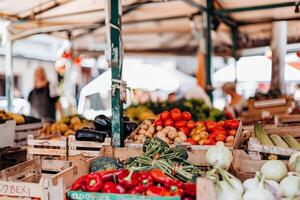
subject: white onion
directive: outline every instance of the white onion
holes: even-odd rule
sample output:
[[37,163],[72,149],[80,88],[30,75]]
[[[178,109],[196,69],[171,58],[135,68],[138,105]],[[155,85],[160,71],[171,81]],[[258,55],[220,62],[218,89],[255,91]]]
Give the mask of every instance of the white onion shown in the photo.
[[243,196],[243,200],[275,200],[275,198],[271,192],[265,188],[264,187],[265,178],[263,177],[260,181],[257,187],[254,187],[246,191]]
[[206,154],[206,159],[208,164],[216,168],[227,169],[230,167],[233,157],[231,151],[227,148],[225,147],[223,142],[217,142],[217,144],[216,145],[209,148]]
[[288,162],[288,166],[289,170],[295,172],[300,173],[300,152],[296,152],[298,153],[293,153],[290,157],[289,161]]
[[280,190],[283,195],[283,196],[288,197],[295,197],[296,195],[300,195],[300,177],[289,174],[288,176],[283,179],[280,183]]
[[228,183],[229,182],[224,181],[220,181],[218,186],[217,189],[217,200],[241,200],[242,198],[241,194],[240,194],[231,187]]
[[257,187],[259,183],[258,174],[256,174],[256,176],[254,178],[248,179],[243,182],[243,184],[245,191],[252,189]]
[[279,181],[287,175],[287,168],[283,161],[276,160],[270,160],[263,164],[263,165],[261,168],[261,172],[263,176],[267,179],[273,180],[278,182]]

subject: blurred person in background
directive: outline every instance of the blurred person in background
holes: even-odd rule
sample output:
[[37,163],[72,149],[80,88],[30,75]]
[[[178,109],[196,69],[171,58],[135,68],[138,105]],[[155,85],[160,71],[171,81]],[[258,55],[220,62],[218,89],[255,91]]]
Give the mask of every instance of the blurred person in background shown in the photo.
[[59,100],[59,96],[57,95],[57,91],[55,91],[55,89],[52,84],[51,86],[47,79],[45,71],[43,67],[39,66],[40,67],[37,67],[34,73],[34,87],[30,93],[29,92],[28,101],[30,102],[31,106],[31,111],[30,111],[32,116],[41,118],[44,120],[48,120],[52,121],[55,120],[56,116],[56,109],[57,107],[60,111],[61,110],[61,106],[58,100]]
[[225,94],[229,95],[230,99],[229,104],[228,102],[224,110],[226,112],[229,114],[231,114],[233,118],[238,117],[241,113],[247,106],[247,101],[244,97],[237,93],[236,88],[236,84],[232,82],[226,82],[222,87],[222,89]]

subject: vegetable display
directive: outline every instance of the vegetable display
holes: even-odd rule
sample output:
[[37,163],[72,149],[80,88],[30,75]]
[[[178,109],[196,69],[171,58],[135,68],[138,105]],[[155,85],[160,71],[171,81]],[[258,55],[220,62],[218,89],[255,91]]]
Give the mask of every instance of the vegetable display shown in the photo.
[[189,199],[191,200],[196,198],[196,184],[192,182],[194,177],[201,175],[202,173],[199,168],[191,164],[187,161],[188,155],[184,149],[178,147],[172,148],[165,142],[158,138],[154,138],[146,141],[143,147],[144,153],[140,156],[129,159],[122,165],[112,158],[101,157],[92,162],[90,168],[91,173],[87,175],[82,176],[75,181],[71,187],[71,191],[78,191],[108,193],[152,196],[178,196],[184,199]]

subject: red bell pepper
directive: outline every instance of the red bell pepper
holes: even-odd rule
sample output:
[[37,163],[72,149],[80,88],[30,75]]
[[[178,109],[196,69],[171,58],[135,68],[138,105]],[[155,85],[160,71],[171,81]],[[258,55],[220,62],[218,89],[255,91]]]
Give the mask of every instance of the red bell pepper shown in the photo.
[[87,189],[90,192],[96,192],[100,191],[100,190],[102,186],[102,176],[99,174],[97,173],[93,173],[88,175],[87,176],[85,180]]
[[117,184],[116,185],[116,189],[118,194],[125,194],[127,192],[125,187],[123,185]]
[[139,178],[139,183],[140,181],[139,185],[141,185],[145,190],[149,188],[149,187],[153,185],[153,179],[150,173],[148,172],[146,172],[142,174],[141,175]]
[[164,184],[166,181],[171,179],[170,177],[166,175],[159,169],[153,169],[149,171],[150,174],[154,181],[158,182],[159,183]]
[[76,191],[81,190],[85,191],[87,190],[86,188],[86,184],[85,180],[87,175],[83,176],[79,178],[72,184],[71,189],[72,191]]
[[129,175],[123,174],[122,174],[117,177],[118,183],[119,184],[123,185],[124,186],[128,189],[130,189],[138,185],[139,181],[138,182],[139,177],[137,173],[130,172],[130,174]]
[[128,175],[129,173],[129,171],[125,169],[120,169],[122,170],[110,170],[98,172],[102,177],[103,181],[103,182],[112,181],[114,180],[114,177],[118,177],[119,175],[124,174]]
[[178,196],[182,197],[184,193],[184,190],[183,189],[176,186],[171,186],[169,190],[172,197],[173,196]]
[[144,194],[145,193],[145,189],[143,185],[139,185],[135,187],[131,189],[130,189],[128,193],[131,194]]
[[148,196],[170,196],[170,192],[164,187],[155,186],[151,186],[147,189],[146,194]]
[[188,195],[193,196],[193,197],[196,196],[196,184],[194,183],[184,183],[184,193]]
[[101,190],[102,193],[117,193],[117,191],[116,184],[113,182],[109,182],[111,181],[104,183]]

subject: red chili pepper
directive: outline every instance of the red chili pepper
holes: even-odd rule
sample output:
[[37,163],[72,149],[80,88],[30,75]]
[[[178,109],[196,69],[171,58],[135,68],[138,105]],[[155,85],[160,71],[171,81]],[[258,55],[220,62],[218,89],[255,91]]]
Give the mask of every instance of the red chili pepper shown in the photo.
[[128,189],[132,188],[138,185],[139,181],[138,182],[139,177],[138,179],[138,174],[132,172],[128,175],[124,174],[119,175],[117,178],[119,184],[123,185]]
[[139,185],[135,187],[131,189],[130,189],[128,193],[131,194],[144,194],[145,193],[145,189],[144,188],[142,185]]
[[94,173],[87,175],[86,180],[86,182],[87,190],[91,192],[96,192],[100,191],[100,190],[102,186],[102,179],[101,175],[96,173]]
[[196,196],[196,184],[194,183],[184,183],[184,193],[191,196]]
[[145,190],[149,188],[149,187],[153,185],[153,179],[150,173],[148,172],[144,172],[146,173],[141,174],[139,177],[140,184],[139,185],[143,186],[143,187]]
[[159,183],[164,184],[167,180],[172,179],[166,175],[159,169],[152,169],[154,170],[150,170],[149,172],[151,175],[154,181],[155,181]]
[[112,182],[107,182],[103,184],[101,191],[103,193],[117,193],[117,191],[116,184]]
[[172,196],[178,196],[182,197],[184,193],[184,190],[176,186],[171,186],[169,190],[170,190],[171,197]]
[[170,192],[164,187],[155,186],[151,186],[147,189],[146,194],[148,196],[170,196]]
[[80,190],[86,191],[86,184],[85,180],[87,176],[86,174],[85,176],[83,176],[79,178],[72,184],[71,189],[72,191],[76,191],[82,189]]
[[128,176],[129,172],[129,171],[125,169],[120,169],[122,170],[112,170],[97,172],[102,176],[103,182],[112,181],[115,179],[113,177],[115,176],[116,177],[122,174],[127,174]]

